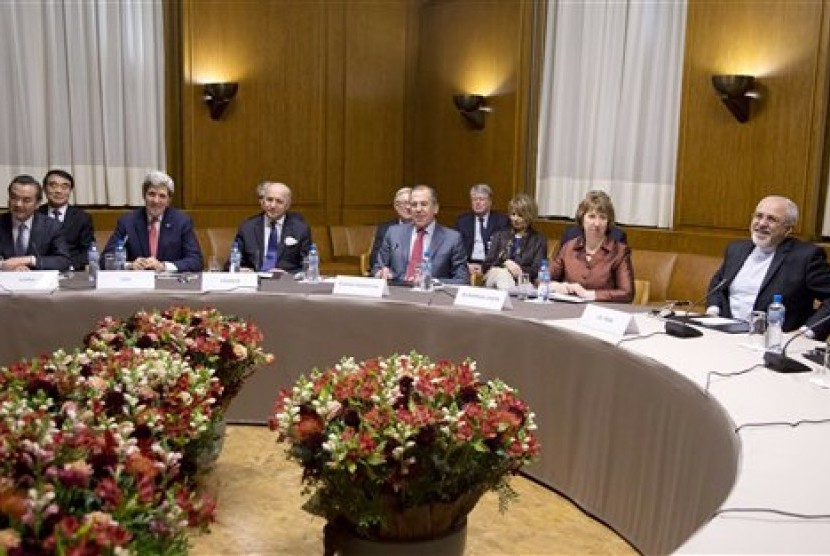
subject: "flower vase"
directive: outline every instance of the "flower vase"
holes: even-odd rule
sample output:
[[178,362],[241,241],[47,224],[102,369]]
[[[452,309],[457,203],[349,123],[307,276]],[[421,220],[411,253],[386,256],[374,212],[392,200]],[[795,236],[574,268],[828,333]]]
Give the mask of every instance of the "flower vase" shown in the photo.
[[434,538],[419,540],[374,540],[361,537],[351,528],[331,524],[327,524],[324,531],[324,556],[387,556],[391,555],[400,556],[463,556],[466,544],[467,526],[467,521],[464,517],[453,529],[443,535]]
[[226,428],[226,421],[224,417],[214,422],[212,426],[200,436],[186,445],[183,451],[181,467],[184,474],[191,477],[196,477],[201,474],[207,473],[213,469],[221,453],[224,443]]

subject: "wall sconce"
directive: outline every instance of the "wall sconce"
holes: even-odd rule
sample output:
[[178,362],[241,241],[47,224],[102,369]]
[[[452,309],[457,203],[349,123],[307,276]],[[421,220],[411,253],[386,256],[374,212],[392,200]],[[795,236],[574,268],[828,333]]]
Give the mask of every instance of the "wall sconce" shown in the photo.
[[748,121],[750,110],[750,101],[754,98],[758,98],[758,93],[752,89],[754,85],[755,81],[753,76],[745,75],[714,75],[711,77],[713,86],[717,92],[721,100],[739,122],[744,123]]
[[204,99],[209,108],[211,119],[218,120],[236,94],[238,89],[238,83],[229,82],[223,83],[213,83],[205,84],[203,89]]
[[463,94],[457,94],[453,96],[454,104],[461,114],[469,123],[474,129],[481,130],[485,127],[484,113],[492,110],[486,106],[486,99],[483,95]]

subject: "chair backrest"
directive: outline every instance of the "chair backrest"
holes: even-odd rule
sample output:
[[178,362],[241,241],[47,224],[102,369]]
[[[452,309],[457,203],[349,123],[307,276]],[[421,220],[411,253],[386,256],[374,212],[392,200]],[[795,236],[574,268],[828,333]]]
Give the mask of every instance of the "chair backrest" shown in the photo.
[[370,252],[375,232],[375,226],[371,225],[333,225],[328,228],[331,234],[332,250],[333,257],[340,257],[344,256],[357,257]]
[[112,234],[113,234],[113,230],[102,230],[96,229],[94,233],[96,245],[99,251],[103,251],[103,250]]
[[669,289],[667,293],[667,299],[682,300],[698,303],[698,308],[706,303],[700,299],[707,293],[710,280],[719,267],[722,261],[722,257],[704,255],[690,254],[684,254],[678,255],[673,271]]
[[[228,259],[233,241],[236,235],[237,228],[224,227],[222,228],[206,228],[206,234],[210,248],[210,252],[216,256],[222,266]],[[203,245],[203,253],[205,249]]]
[[217,260],[222,264],[228,255],[226,252],[225,254],[214,252],[207,229],[205,228],[194,228],[194,231],[200,246],[203,257],[204,268],[207,269],[209,260],[211,256],[216,256]]
[[634,274],[637,279],[647,280],[650,284],[649,299],[659,302],[669,299],[668,294],[669,285],[677,257],[677,253],[632,249],[632,263]]
[[560,246],[560,239],[550,239],[550,237],[547,241],[547,255],[549,261],[553,259],[557,252]]
[[648,280],[639,279],[635,279],[635,290],[634,297],[631,304],[640,305],[645,305],[649,303],[650,283]]

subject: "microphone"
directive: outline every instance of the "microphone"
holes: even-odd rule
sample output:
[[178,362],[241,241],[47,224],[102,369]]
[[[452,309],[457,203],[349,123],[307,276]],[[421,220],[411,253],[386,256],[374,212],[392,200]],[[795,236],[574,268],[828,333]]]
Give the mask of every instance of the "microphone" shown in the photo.
[[[669,318],[675,316],[674,307],[682,303],[674,300],[667,309],[665,308],[658,311],[657,316],[667,319],[665,323],[665,330],[668,335],[680,338],[692,338],[702,336],[702,332],[698,329],[682,322]],[[709,296],[717,291],[727,283],[727,279],[723,278],[701,298],[694,302],[683,302],[683,305],[689,304],[692,308],[700,303],[704,302]]]
[[830,320],[830,313],[811,325],[799,331],[795,334],[785,343],[780,352],[774,351],[766,351],[763,357],[765,367],[776,372],[783,373],[795,373],[810,372],[813,370],[806,365],[798,361],[786,356],[786,351],[789,345],[797,338],[807,333],[807,331],[813,331],[813,328]]

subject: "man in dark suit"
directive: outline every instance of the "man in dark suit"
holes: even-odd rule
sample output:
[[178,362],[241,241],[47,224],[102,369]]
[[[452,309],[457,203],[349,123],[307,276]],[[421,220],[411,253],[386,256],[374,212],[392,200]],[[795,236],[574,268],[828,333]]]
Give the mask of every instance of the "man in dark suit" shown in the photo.
[[302,217],[296,213],[288,212],[292,201],[291,189],[283,183],[275,182],[263,182],[257,186],[257,193],[262,211],[241,223],[235,239],[238,243],[242,256],[242,267],[259,271],[268,271],[276,268],[293,273],[301,271],[303,267],[303,259],[307,256],[312,242],[310,230]]
[[8,186],[9,212],[0,216],[0,269],[7,271],[44,270],[66,270],[70,268],[71,262],[61,228],[60,223],[37,212],[36,208],[42,200],[43,194],[41,185],[31,175],[19,175],[14,178]]
[[382,242],[387,230],[394,225],[407,223],[411,220],[410,199],[412,188],[408,187],[401,187],[395,194],[393,202],[393,207],[397,214],[396,218],[381,223],[377,225],[370,255],[370,265],[374,265]]
[[373,268],[373,275],[379,278],[390,279],[401,282],[412,282],[416,266],[423,258],[424,254],[428,252],[432,265],[432,276],[450,283],[469,284],[469,276],[466,253],[460,235],[457,231],[439,225],[435,220],[439,207],[435,189],[425,185],[419,185],[412,189],[410,206],[412,211],[412,223],[391,226],[386,233]]
[[473,273],[480,273],[482,264],[489,250],[492,234],[497,231],[509,228],[510,224],[509,218],[503,213],[491,211],[492,201],[492,190],[488,184],[475,184],[470,188],[471,211],[462,214],[457,218],[454,228],[460,232],[468,261],[468,272]]
[[74,187],[74,180],[72,175],[62,170],[52,169],[45,175],[43,182],[47,203],[40,206],[38,210],[42,214],[50,217],[62,223],[63,233],[72,262],[72,267],[77,270],[83,270],[87,264],[87,252],[89,247],[95,240],[93,223],[89,214],[81,208],[69,204],[70,197]]
[[[791,200],[778,196],[769,196],[760,201],[753,215],[750,226],[751,240],[740,240],[730,243],[727,247],[723,263],[710,282],[706,313],[748,321],[752,310],[765,311],[775,294],[782,294],[786,310],[784,330],[791,331],[819,319],[830,310],[830,271],[824,250],[811,243],[803,242],[789,236],[798,218],[798,208]],[[830,330],[830,321],[817,327],[814,331],[816,337],[825,338]],[[814,316],[814,304],[816,300],[824,302],[819,312]]]
[[194,232],[192,220],[187,214],[169,206],[174,189],[174,182],[165,172],[153,171],[146,176],[142,186],[145,206],[123,216],[117,221],[116,228],[108,241],[103,253],[114,253],[119,240],[124,241],[128,261],[131,261],[131,268],[135,270],[178,271],[183,272],[200,272],[203,268],[203,260],[200,247]]

